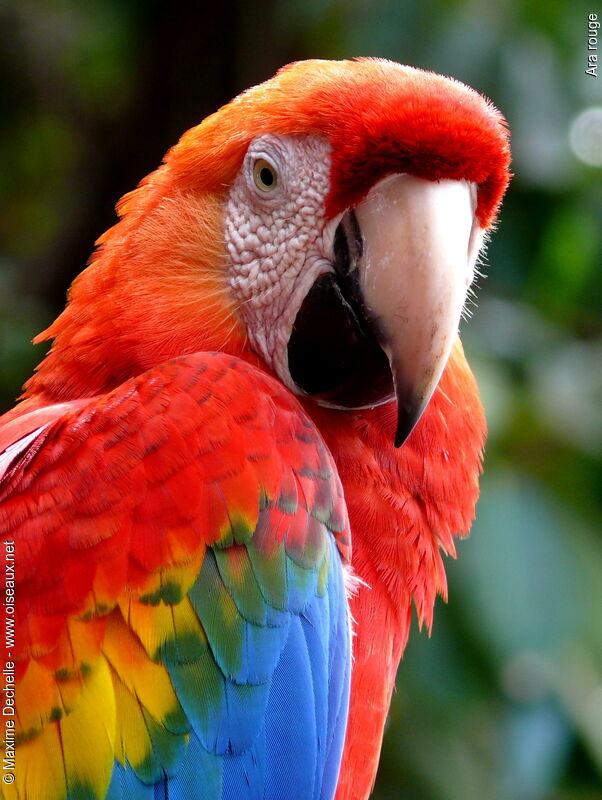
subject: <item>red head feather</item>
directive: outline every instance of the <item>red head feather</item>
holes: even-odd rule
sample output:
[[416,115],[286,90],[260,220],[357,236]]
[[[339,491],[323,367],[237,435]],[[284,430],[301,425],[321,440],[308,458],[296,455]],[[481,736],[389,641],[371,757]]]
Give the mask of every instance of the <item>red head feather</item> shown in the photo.
[[270,80],[247,91],[184,135],[165,160],[180,179],[214,191],[233,180],[250,141],[256,136],[268,132],[293,135],[312,134],[324,136],[331,143],[333,162],[328,212],[333,216],[361,199],[379,179],[393,172],[405,172],[428,179],[463,179],[479,184],[478,218],[483,228],[492,224],[509,179],[510,150],[504,118],[488,101],[460,82],[388,61],[368,58],[351,61],[303,61],[286,66]]

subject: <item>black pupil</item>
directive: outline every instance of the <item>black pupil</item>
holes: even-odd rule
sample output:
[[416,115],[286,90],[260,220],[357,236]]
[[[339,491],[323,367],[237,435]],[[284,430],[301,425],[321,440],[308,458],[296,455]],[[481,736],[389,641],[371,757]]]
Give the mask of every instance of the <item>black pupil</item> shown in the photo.
[[263,167],[260,171],[259,175],[261,181],[264,185],[269,187],[273,185],[274,181],[274,176],[271,170],[267,167]]

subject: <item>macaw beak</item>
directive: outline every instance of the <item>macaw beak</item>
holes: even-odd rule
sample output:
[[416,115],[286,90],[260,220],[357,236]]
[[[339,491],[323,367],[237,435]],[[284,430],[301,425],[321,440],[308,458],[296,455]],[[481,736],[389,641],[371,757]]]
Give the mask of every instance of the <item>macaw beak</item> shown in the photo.
[[394,445],[401,446],[416,425],[436,387],[450,353],[484,233],[475,219],[476,186],[465,181],[431,181],[399,173],[379,181],[359,204],[347,210],[337,222],[332,248],[332,269],[320,274],[307,294],[297,314],[288,343],[288,365],[294,386],[323,406],[349,410],[375,407],[396,397],[399,413]]
[[474,266],[484,235],[475,218],[476,187],[464,181],[443,180],[435,182],[400,173],[380,181],[354,210],[353,227],[361,232],[362,248],[356,263],[365,314],[389,360],[398,407],[398,420],[394,444],[399,448],[408,437],[424,411],[442,374],[458,331],[461,313],[474,272]]

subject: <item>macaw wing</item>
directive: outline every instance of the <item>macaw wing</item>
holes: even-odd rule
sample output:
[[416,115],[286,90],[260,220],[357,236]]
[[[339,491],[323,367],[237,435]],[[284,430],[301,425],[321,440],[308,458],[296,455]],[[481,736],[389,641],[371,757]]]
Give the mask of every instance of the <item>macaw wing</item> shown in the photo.
[[318,433],[293,396],[274,380],[242,361],[218,354],[197,353],[167,362],[103,396],[58,407],[56,420],[48,409],[39,428],[20,422],[21,438],[0,453],[0,527],[7,549],[6,587],[15,586],[16,620],[14,643],[7,642],[6,660],[15,662],[17,693],[14,733],[16,748],[15,784],[3,787],[4,797],[25,800],[118,800],[252,798],[328,798],[334,794],[346,720],[350,654],[349,625],[341,557],[348,558],[348,525],[342,491],[331,456]]

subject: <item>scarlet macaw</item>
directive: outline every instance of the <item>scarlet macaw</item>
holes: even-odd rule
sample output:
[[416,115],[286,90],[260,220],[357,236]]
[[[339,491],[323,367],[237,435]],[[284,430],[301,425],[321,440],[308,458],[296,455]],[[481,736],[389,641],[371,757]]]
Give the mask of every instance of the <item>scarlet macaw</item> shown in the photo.
[[177,800],[231,798],[366,798],[372,788],[397,666],[408,637],[412,602],[421,622],[431,626],[434,598],[447,590],[441,552],[454,553],[453,534],[468,531],[477,498],[485,425],[477,389],[456,334],[484,232],[491,228],[509,179],[509,146],[504,121],[492,105],[459,82],[382,60],[298,62],[244,93],[184,135],[159,168],[118,204],[120,221],[100,239],[90,265],[73,283],[66,309],[36,341],[53,339],[52,348],[26,386],[25,399],[0,421],[0,524],[4,541],[15,544],[16,634],[4,658],[14,666],[18,703],[4,745],[16,745],[15,784],[2,784],[3,797],[33,800]]

